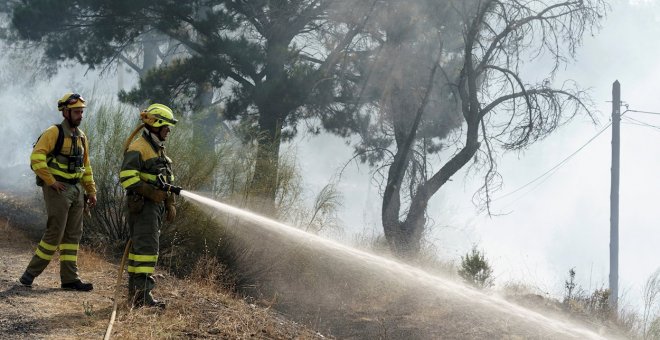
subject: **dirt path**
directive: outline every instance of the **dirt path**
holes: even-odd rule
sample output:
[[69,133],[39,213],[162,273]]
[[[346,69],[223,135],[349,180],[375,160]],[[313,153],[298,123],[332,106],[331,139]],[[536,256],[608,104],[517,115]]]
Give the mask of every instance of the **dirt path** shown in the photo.
[[[17,280],[24,270],[33,253],[34,244],[10,225],[6,218],[0,218],[0,247],[2,251],[0,258],[0,339],[69,338],[102,338],[106,321],[112,302],[112,281],[112,266],[99,266],[99,258],[84,251],[80,254],[80,268],[84,279],[92,281],[95,285],[94,292],[79,292],[60,290],[59,267],[56,257],[43,274],[36,279],[34,288],[23,287]],[[85,330],[81,333],[72,333],[71,329]]]

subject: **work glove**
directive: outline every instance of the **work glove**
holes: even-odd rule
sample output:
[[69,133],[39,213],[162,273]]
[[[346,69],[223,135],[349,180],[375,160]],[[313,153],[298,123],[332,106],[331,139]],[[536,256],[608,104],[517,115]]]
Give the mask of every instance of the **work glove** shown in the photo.
[[160,190],[153,186],[148,184],[143,184],[135,188],[135,191],[141,195],[151,200],[156,203],[160,203],[166,200],[168,194],[164,191]]
[[169,222],[173,222],[176,216],[175,199],[175,195],[170,193],[165,202],[166,212],[166,221]]

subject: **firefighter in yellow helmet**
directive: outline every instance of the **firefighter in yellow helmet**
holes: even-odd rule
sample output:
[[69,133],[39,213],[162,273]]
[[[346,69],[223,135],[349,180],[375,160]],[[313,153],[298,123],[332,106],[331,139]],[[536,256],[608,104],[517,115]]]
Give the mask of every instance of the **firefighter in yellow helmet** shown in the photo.
[[[157,182],[159,178],[169,184],[173,182],[172,161],[165,153],[164,143],[167,139],[171,129],[177,122],[170,108],[161,104],[153,104],[140,113],[142,122],[126,141],[124,158],[120,173],[120,182],[126,190],[128,217],[132,243],[128,259],[129,286],[128,284],[129,299],[135,307],[147,306],[165,308],[165,303],[154,298],[151,292],[156,284],[152,276],[158,259],[159,249],[159,238],[163,217],[172,222],[176,214],[174,203],[174,194],[159,189]],[[141,131],[141,135],[135,140],[134,136]]]
[[58,110],[62,112],[64,119],[61,124],[54,125],[45,130],[35,144],[31,156],[31,167],[37,176],[37,183],[42,189],[48,218],[46,229],[26,270],[19,280],[23,285],[31,287],[34,279],[42,273],[49,263],[55,252],[59,250],[61,288],[81,291],[91,291],[94,285],[80,281],[77,265],[77,253],[83,229],[83,214],[86,201],[92,208],[96,203],[96,190],[89,158],[89,146],[87,138],[79,126],[83,118],[85,100],[77,93],[67,93],[57,102]]

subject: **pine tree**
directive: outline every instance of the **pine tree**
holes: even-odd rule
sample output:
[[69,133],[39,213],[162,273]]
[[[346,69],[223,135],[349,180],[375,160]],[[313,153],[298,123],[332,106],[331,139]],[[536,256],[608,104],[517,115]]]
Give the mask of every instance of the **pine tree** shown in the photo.
[[[252,193],[274,202],[277,183],[280,143],[295,135],[297,124],[304,116],[305,108],[313,98],[319,98],[317,91],[334,88],[323,84],[333,82],[336,66],[362,28],[361,24],[345,25],[333,32],[333,44],[320,41],[319,35],[336,6],[348,7],[360,2],[321,0],[287,1],[247,0],[222,1],[198,0],[188,1],[104,0],[85,0],[57,1],[25,0],[14,7],[13,23],[23,39],[44,43],[48,57],[59,60],[74,60],[95,68],[115,59],[147,33],[155,33],[165,36],[181,45],[184,51],[174,59],[145,74],[137,88],[120,96],[123,100],[135,103],[144,100],[156,100],[171,105],[178,99],[214,104],[225,103],[224,119],[237,119],[252,127],[257,153],[251,187]],[[207,116],[211,126],[217,119],[218,111]]]
[[461,256],[461,266],[458,273],[465,281],[474,286],[481,289],[489,288],[493,286],[492,268],[485,257],[485,253],[478,250],[475,245],[465,256]]

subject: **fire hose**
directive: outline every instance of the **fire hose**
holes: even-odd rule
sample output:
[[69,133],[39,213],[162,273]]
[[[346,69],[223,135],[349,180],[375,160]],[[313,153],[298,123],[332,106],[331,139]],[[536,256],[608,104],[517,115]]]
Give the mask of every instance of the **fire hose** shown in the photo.
[[[116,318],[118,302],[120,293],[121,281],[123,272],[132,242],[130,238],[125,247],[118,271],[114,297],[113,306],[109,323],[107,327],[106,332],[104,336],[104,340],[109,340],[111,336],[113,326]],[[156,186],[161,190],[178,195],[180,195],[182,188],[177,186],[172,185],[166,182],[162,174],[157,176]]]
[[111,335],[112,329],[116,316],[118,302],[120,291],[121,280],[125,264],[131,244],[131,240],[129,239],[126,245],[120,264],[117,277],[116,286],[113,304],[113,307],[109,324],[108,324],[104,338],[104,340],[109,340]]

